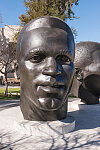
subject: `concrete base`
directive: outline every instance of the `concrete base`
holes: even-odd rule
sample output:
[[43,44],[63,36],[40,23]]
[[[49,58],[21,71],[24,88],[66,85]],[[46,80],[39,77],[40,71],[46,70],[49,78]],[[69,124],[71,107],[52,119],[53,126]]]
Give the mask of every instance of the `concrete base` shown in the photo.
[[89,110],[96,111],[100,111],[100,101],[99,104],[89,105],[83,103],[83,101],[82,103],[80,99],[76,99],[78,100],[72,102],[71,104],[70,102],[70,107],[74,109],[81,110]]
[[[33,122],[32,124],[31,124],[24,120],[22,114],[21,114],[19,106],[11,105],[10,108],[2,106],[6,109],[1,111],[0,112],[0,143],[2,143],[2,146],[14,150],[49,150],[47,149],[54,150],[100,150],[100,112],[98,111],[93,111],[96,109],[90,110],[83,110],[79,111],[80,100],[78,99],[70,99],[69,103],[68,104],[68,114],[69,116],[73,116],[74,119],[75,117],[75,130],[66,134],[61,134],[61,132],[56,136],[51,134],[53,133],[55,134],[54,130],[52,133],[53,127],[51,131],[51,123],[49,127],[49,123],[45,125],[45,123],[41,124],[42,125],[37,124],[36,123],[34,127],[41,129],[43,128],[44,133],[39,132],[40,135],[42,134],[42,136],[38,136],[33,133],[33,131],[31,131]],[[56,121],[55,127],[57,127],[58,126],[60,131],[63,129],[58,125]],[[64,127],[65,122],[62,121]],[[49,129],[49,135],[47,131],[47,129]],[[96,107],[93,104],[92,107]],[[66,122],[70,124],[72,122]],[[55,129],[57,133],[57,131],[59,130]],[[66,129],[63,131],[66,132]]]
[[0,119],[1,125],[0,123],[0,128],[3,128],[19,132],[21,134],[26,134],[32,136],[30,135],[39,136],[56,136],[69,133],[70,132],[74,130],[75,126],[75,122],[74,117],[72,117],[68,116],[66,119],[59,121],[60,120],[54,121],[32,121],[24,120],[24,119],[20,110],[20,107],[18,106],[16,107],[11,108],[1,111],[0,114]]
[[54,136],[52,137],[57,136],[64,134],[66,134],[74,130],[75,126],[75,121],[73,117],[68,116],[66,119],[59,121],[60,120],[56,121],[29,121],[25,120],[27,121],[18,122],[14,122],[14,129],[20,132],[28,135],[41,136]]

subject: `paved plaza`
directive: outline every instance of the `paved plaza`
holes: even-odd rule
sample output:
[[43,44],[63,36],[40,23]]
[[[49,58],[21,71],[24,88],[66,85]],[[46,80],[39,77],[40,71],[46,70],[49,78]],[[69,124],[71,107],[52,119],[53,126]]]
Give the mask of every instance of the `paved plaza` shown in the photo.
[[[79,99],[71,99],[69,100],[68,111],[68,115],[74,117],[76,122],[76,126],[74,130],[72,132],[54,137],[49,135],[43,136],[32,135],[28,134],[28,132],[25,133],[20,130],[13,129],[9,126],[11,128],[8,128],[8,125],[12,125],[14,121],[15,122],[16,122],[22,126],[22,116],[19,105],[19,100],[10,100],[0,101],[0,121],[1,119],[0,128],[0,143],[3,143],[1,144],[0,145],[2,150],[10,150],[8,149],[17,150],[26,150],[24,149],[31,150],[36,150],[41,149],[46,150],[50,149],[73,150],[86,150],[84,149],[93,150],[100,150],[100,104],[90,106],[90,105],[87,106],[81,103]],[[29,131],[28,127],[27,129],[26,127],[26,131]]]

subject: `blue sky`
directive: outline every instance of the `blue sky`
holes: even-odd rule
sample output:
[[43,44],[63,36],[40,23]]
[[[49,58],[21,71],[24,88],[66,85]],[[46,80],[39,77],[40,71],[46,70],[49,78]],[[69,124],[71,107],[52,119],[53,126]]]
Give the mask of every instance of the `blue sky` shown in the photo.
[[[70,27],[72,27],[76,28],[78,35],[76,40],[77,42],[84,41],[93,41],[100,42],[100,0],[79,0],[79,5],[74,7],[73,8],[74,11],[77,17],[81,17],[79,19],[75,19],[72,21],[68,20],[67,23]],[[9,25],[13,25],[20,24],[20,20],[18,18],[20,15],[21,14],[25,13],[25,9],[26,10],[23,3],[23,0],[0,0],[0,14],[2,17],[2,22],[3,22],[0,26],[3,27],[7,24]]]
[[0,0],[0,14],[2,18],[2,22],[4,23],[1,24],[1,28],[2,27],[7,24],[8,25],[13,25],[20,24],[20,20],[17,18],[21,15],[20,14],[26,13],[25,12],[26,9],[25,9],[23,0]]

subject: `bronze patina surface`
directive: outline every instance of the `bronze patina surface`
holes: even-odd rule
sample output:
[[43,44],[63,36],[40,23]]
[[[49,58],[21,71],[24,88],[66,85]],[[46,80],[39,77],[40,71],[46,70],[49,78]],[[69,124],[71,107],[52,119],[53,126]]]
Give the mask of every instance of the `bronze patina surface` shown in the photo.
[[30,120],[48,121],[49,120],[60,120],[66,118],[67,112],[67,103],[68,95],[71,85],[73,79],[74,69],[74,63],[73,65],[74,57],[74,39],[71,30],[66,23],[61,20],[61,19],[54,17],[44,16],[46,17],[41,17],[34,20],[33,20],[26,25],[25,25],[20,34],[19,37],[17,45],[17,58],[19,65],[21,90],[20,103],[21,110],[25,119]]
[[81,43],[77,43],[75,47],[75,65],[77,72],[77,78],[81,83],[79,87],[78,94],[79,98],[81,98],[82,102],[84,102],[86,104],[97,104],[99,103],[100,91],[100,43],[94,42],[79,42]]

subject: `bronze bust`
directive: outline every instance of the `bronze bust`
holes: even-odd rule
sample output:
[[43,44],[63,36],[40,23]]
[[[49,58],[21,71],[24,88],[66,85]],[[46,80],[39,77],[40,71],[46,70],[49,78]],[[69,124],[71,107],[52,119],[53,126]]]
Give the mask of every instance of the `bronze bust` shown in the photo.
[[77,75],[76,76],[79,81],[80,81],[80,85],[78,91],[78,95],[80,99],[81,97],[81,101],[85,103],[85,104],[89,104],[89,105],[93,104],[97,104],[99,103],[100,89],[100,43],[89,41],[85,41],[87,42],[81,42],[76,44],[75,49],[75,67],[77,71]]
[[17,59],[19,64],[20,78],[21,91],[20,100],[20,105],[22,113],[23,113],[24,119],[29,120],[41,121],[45,121],[60,120],[66,118],[67,114],[67,104],[68,94],[72,83],[74,71],[74,63],[73,65],[74,57],[74,40],[73,35],[70,28],[69,28],[67,24],[60,19],[55,17],[45,16],[33,20],[26,25],[25,25],[20,34],[19,37],[17,45]]

